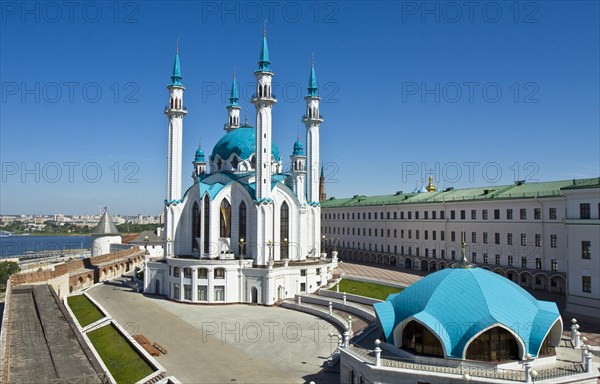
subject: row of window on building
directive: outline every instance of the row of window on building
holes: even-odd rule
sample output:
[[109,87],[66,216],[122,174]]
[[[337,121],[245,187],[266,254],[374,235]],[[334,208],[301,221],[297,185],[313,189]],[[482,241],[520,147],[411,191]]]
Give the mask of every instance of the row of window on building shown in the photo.
[[[399,220],[412,220],[414,215],[414,220],[428,219],[437,220],[435,219],[445,220],[445,210],[435,211],[436,210],[429,211],[425,210],[421,219],[420,211],[366,212],[342,212],[322,213],[322,220]],[[580,203],[580,219],[591,219],[591,205],[588,203]],[[548,211],[549,220],[557,220],[557,208],[551,206]],[[542,220],[542,213],[541,208],[533,208],[533,220]],[[513,208],[507,208],[505,214],[504,220],[514,220]],[[519,208],[519,218],[522,220],[527,220],[527,208]],[[493,209],[493,220],[501,220],[501,209]],[[470,220],[478,220],[478,210],[470,209]],[[489,220],[488,209],[481,209],[481,220]],[[467,220],[467,210],[459,210],[460,220]],[[456,210],[450,210],[450,220],[456,220]]]
[[[213,291],[213,296],[212,301],[225,301],[225,286],[220,285],[218,286],[214,286]],[[197,288],[197,301],[208,301],[208,287],[205,285],[198,285]],[[187,285],[183,285],[183,300],[192,300],[192,285]],[[181,293],[180,288],[181,290],[180,284],[173,283],[173,297],[179,299]]]
[[[181,270],[183,270],[183,278],[192,278],[193,269],[188,267],[182,268],[175,266],[169,266],[169,276],[180,277],[181,273]],[[207,268],[197,268],[197,279],[207,279],[211,271]],[[225,268],[214,268],[214,279],[225,279]]]

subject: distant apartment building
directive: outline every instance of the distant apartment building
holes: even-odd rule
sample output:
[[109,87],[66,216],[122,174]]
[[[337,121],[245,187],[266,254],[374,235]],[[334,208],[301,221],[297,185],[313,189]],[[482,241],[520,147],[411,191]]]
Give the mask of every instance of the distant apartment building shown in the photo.
[[503,276],[526,288],[567,294],[567,311],[600,318],[600,178],[529,183],[519,182],[511,185],[458,189],[448,188],[437,192],[431,181],[427,189],[410,193],[399,192],[393,195],[375,196],[358,196],[342,199],[331,198],[322,202],[322,231],[330,248],[337,247],[342,260],[352,260],[396,266],[400,268],[433,271],[449,267],[460,258],[461,233],[465,232],[469,261]]

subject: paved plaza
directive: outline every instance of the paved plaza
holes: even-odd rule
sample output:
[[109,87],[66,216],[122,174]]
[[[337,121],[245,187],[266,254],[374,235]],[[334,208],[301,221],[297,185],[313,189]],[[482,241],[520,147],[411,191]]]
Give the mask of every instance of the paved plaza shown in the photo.
[[94,288],[87,292],[96,300],[131,334],[142,334],[151,341],[158,343],[167,349],[168,353],[157,357],[157,361],[164,366],[168,374],[175,376],[184,383],[306,383],[313,380],[320,384],[339,382],[339,375],[322,372],[321,366],[337,345],[327,336],[331,332],[337,332],[331,324],[314,316],[282,308],[246,305],[192,305],[173,302],[157,297],[151,297],[136,293],[117,280]]

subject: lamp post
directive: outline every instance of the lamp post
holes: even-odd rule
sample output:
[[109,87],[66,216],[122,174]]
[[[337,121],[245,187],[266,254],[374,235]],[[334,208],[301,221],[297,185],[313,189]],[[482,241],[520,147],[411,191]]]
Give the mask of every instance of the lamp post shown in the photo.
[[146,255],[150,254],[148,253],[148,249],[147,248],[149,239],[148,236],[146,236],[144,237],[145,249],[145,255]]
[[240,255],[239,257],[240,261],[244,259],[244,250],[245,242],[244,238],[240,238],[239,242],[240,246]]
[[283,244],[283,249],[281,249],[285,252],[282,252],[282,256],[284,256],[284,255],[286,256],[281,258],[284,259],[288,259],[289,257],[288,253],[289,251],[288,244],[289,242],[287,237],[285,238],[284,238],[282,242]]
[[321,253],[324,254],[325,252],[325,246],[326,236],[324,235],[322,235],[321,240]]

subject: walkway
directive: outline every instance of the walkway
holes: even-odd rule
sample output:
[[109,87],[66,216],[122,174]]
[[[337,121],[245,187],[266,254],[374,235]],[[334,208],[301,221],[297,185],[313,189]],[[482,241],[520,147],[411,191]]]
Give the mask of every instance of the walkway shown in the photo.
[[167,369],[168,374],[176,377],[183,383],[209,383],[224,382],[247,383],[304,383],[313,380],[319,384],[339,382],[339,375],[321,372],[321,366],[335,347],[335,341],[329,338],[328,333],[336,331],[332,325],[313,316],[281,308],[245,305],[192,305],[173,302],[161,298],[144,296],[126,288],[117,281],[92,288],[88,293],[96,300],[131,334],[141,334],[164,347],[169,352],[156,360]]

